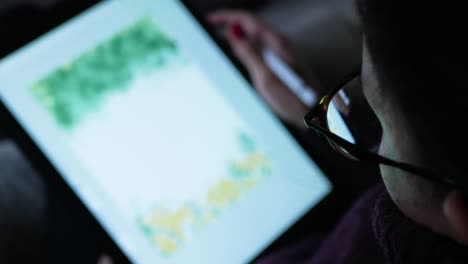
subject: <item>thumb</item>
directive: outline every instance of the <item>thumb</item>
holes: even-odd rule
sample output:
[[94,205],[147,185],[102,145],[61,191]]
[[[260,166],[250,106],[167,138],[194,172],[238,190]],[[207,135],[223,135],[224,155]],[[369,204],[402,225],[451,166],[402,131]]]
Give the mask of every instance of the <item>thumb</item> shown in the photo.
[[270,69],[266,64],[263,58],[261,53],[247,37],[241,27],[237,24],[232,24],[229,29],[229,37],[232,48],[235,54],[241,62],[247,69],[253,82],[257,83],[273,75],[272,71]]

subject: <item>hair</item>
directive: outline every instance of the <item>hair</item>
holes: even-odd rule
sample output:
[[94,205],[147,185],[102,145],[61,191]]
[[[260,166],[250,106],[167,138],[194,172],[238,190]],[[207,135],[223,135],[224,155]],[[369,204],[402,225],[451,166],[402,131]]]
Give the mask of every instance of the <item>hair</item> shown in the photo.
[[[467,112],[468,104],[464,95],[468,85],[465,75],[468,75],[467,66],[464,54],[466,48],[464,15],[459,13],[465,10],[460,3],[429,0],[425,1],[413,0],[357,0],[362,22],[366,43],[375,66],[378,79],[381,84],[384,95],[390,95],[400,106],[406,117],[410,122],[413,133],[420,141],[422,152],[432,156],[437,151],[438,162],[441,155],[447,157],[446,163],[459,172],[466,173],[466,163],[468,141],[463,138],[468,135]],[[424,157],[434,162],[433,157]]]

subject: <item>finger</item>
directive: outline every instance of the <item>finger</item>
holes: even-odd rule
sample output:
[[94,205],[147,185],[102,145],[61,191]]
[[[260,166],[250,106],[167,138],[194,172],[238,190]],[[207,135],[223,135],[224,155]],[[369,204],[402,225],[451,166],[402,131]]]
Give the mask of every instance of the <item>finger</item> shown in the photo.
[[249,40],[245,36],[245,34],[240,26],[235,24],[229,28],[229,37],[232,48],[235,54],[240,61],[246,68],[249,73],[251,78],[254,83],[261,83],[263,79],[265,79],[272,76],[273,74],[269,67],[266,64],[261,54]]
[[[256,48],[255,44],[247,39],[242,37],[243,32],[239,25],[232,25],[229,30],[229,35],[230,43],[235,54],[246,68],[256,89],[263,98],[281,118],[300,126],[303,123],[302,118],[306,111],[301,111],[304,109],[308,110],[297,97],[286,86],[273,72],[264,60],[261,52]],[[286,111],[285,109],[291,109]]]
[[255,16],[246,11],[240,10],[218,10],[220,11],[215,11],[209,14],[208,18],[210,22],[217,23],[224,23],[228,24],[232,23],[236,23],[242,20],[244,20],[251,21],[256,19]]
[[[249,41],[237,40],[231,44],[233,48],[234,52],[241,62],[247,69],[251,78],[252,83],[262,97],[273,109],[282,118],[286,120],[297,120],[296,116],[292,116],[283,110],[286,108],[294,106],[302,106],[302,102],[294,103],[293,100],[299,100],[289,89],[282,89],[277,87],[287,87],[271,70],[264,61],[261,55]],[[278,100],[278,97],[283,97],[292,98],[286,101],[291,102],[291,106],[282,105],[282,100]],[[298,124],[302,123],[302,116],[300,116],[300,122],[294,121],[294,124]],[[278,89],[275,91],[272,89]]]
[[[230,28],[230,43],[235,54],[247,70],[254,85],[262,96],[270,105],[274,105],[275,98],[272,97],[271,88],[271,83],[286,87],[286,85],[277,77],[266,63],[260,51],[248,40],[237,35],[243,33],[236,33],[235,25]],[[296,97],[290,90],[286,89],[283,92],[289,96]]]
[[264,23],[258,18],[250,13],[245,11],[229,10],[225,10],[223,11],[219,11],[212,13],[209,17],[209,21],[215,24],[228,26],[231,25],[236,24],[240,25],[248,37],[254,37],[262,35],[262,31],[268,30]]
[[279,34],[273,31],[264,31],[261,37],[261,42],[263,47],[271,50],[287,63],[293,66],[296,64],[296,58],[291,51],[292,50],[286,38]]
[[241,26],[248,38],[255,42],[259,43],[260,47],[270,49],[287,63],[295,68],[297,68],[295,56],[290,52],[291,48],[290,48],[287,40],[280,34],[275,31],[263,21],[250,13],[244,11],[226,10],[214,12],[209,16],[209,20],[213,23],[221,25],[228,25],[237,24]]

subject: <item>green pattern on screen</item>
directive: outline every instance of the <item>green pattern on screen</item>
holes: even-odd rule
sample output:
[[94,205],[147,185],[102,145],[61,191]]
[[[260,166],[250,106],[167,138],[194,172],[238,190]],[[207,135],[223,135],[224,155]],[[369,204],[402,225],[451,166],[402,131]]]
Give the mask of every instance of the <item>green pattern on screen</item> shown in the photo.
[[63,129],[70,131],[89,114],[98,110],[108,96],[114,92],[126,91],[137,73],[143,73],[165,67],[173,59],[180,56],[176,43],[160,30],[149,17],[145,17],[80,56],[76,59],[64,65],[30,87],[33,94],[47,111],[51,113],[56,121]]

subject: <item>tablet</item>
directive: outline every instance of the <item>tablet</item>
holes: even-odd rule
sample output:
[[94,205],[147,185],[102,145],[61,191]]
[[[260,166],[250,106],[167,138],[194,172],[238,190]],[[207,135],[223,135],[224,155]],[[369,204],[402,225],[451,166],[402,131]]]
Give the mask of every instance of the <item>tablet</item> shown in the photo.
[[57,174],[68,186],[130,261],[136,263],[195,263],[244,263],[252,260],[332,190],[329,180],[264,103],[248,82],[183,3],[176,0],[108,0],[99,3],[8,56],[0,60],[0,98],[3,111],[14,120],[33,145]]

